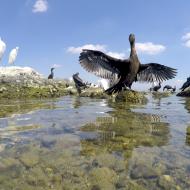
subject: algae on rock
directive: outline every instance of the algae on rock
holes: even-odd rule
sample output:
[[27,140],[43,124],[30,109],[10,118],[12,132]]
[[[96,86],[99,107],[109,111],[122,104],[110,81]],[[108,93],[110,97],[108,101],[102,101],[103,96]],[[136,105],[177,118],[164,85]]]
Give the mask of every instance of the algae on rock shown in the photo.
[[125,90],[127,91],[123,91],[117,94],[115,99],[116,101],[120,101],[134,103],[145,103],[147,102],[147,98],[145,96],[143,92],[139,92],[130,90]]

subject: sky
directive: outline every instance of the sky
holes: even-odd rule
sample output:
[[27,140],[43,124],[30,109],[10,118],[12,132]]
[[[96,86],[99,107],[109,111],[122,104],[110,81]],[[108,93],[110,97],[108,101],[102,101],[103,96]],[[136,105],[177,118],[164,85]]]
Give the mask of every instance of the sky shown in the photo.
[[[136,37],[136,46],[138,55],[141,63],[145,63],[154,62],[166,65],[177,69],[178,73],[175,79],[166,82],[163,84],[170,84],[179,88],[190,74],[190,1],[186,0],[161,0],[157,1],[149,0],[120,0],[116,1],[112,0],[30,0],[0,0],[0,37],[6,44],[6,49],[2,59],[1,66],[7,66],[9,54],[12,49],[18,46],[19,50],[15,65],[20,66],[29,66],[46,76],[50,73],[50,69],[52,66],[56,67],[55,76],[59,78],[70,78],[73,73],[79,72],[82,79],[90,82],[94,82],[98,79],[92,74],[86,72],[80,65],[78,59],[81,48],[98,49],[112,56],[122,58],[128,58],[129,54],[129,44],[128,37],[130,33],[134,33]],[[145,86],[138,83],[133,86],[142,90]]]

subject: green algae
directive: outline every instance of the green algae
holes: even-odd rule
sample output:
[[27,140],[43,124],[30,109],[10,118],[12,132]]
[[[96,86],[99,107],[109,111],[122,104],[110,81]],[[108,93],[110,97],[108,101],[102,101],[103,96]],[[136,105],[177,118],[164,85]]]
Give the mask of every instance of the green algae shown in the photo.
[[118,102],[122,102],[120,101],[124,102],[137,103],[147,103],[147,98],[146,98],[144,93],[135,91],[127,90],[125,91],[123,91],[117,94],[115,100]]

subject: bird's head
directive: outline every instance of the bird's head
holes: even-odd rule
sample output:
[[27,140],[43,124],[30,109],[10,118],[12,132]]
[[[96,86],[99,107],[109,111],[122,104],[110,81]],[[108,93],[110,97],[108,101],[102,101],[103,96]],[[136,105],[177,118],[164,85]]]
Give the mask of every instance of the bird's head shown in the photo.
[[51,72],[52,71],[56,68],[51,68]]
[[130,43],[134,43],[135,41],[135,35],[134,34],[130,34],[129,37],[129,41]]

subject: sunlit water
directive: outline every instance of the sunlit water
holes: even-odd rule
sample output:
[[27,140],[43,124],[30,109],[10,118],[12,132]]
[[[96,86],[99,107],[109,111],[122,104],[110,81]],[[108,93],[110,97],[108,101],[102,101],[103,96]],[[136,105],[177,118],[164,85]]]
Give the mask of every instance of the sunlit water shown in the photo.
[[107,100],[73,97],[64,97],[60,99],[52,100],[42,100],[6,102],[0,102],[0,190],[7,190],[12,189],[19,190],[42,189],[46,190],[51,189],[61,190],[74,189],[85,189],[96,190],[103,189],[107,190],[118,189],[139,190],[148,189],[152,190],[173,189],[179,190],[190,189],[190,99],[177,97],[173,96],[158,99],[148,96],[149,102],[145,105],[132,105],[124,103],[115,103]]

